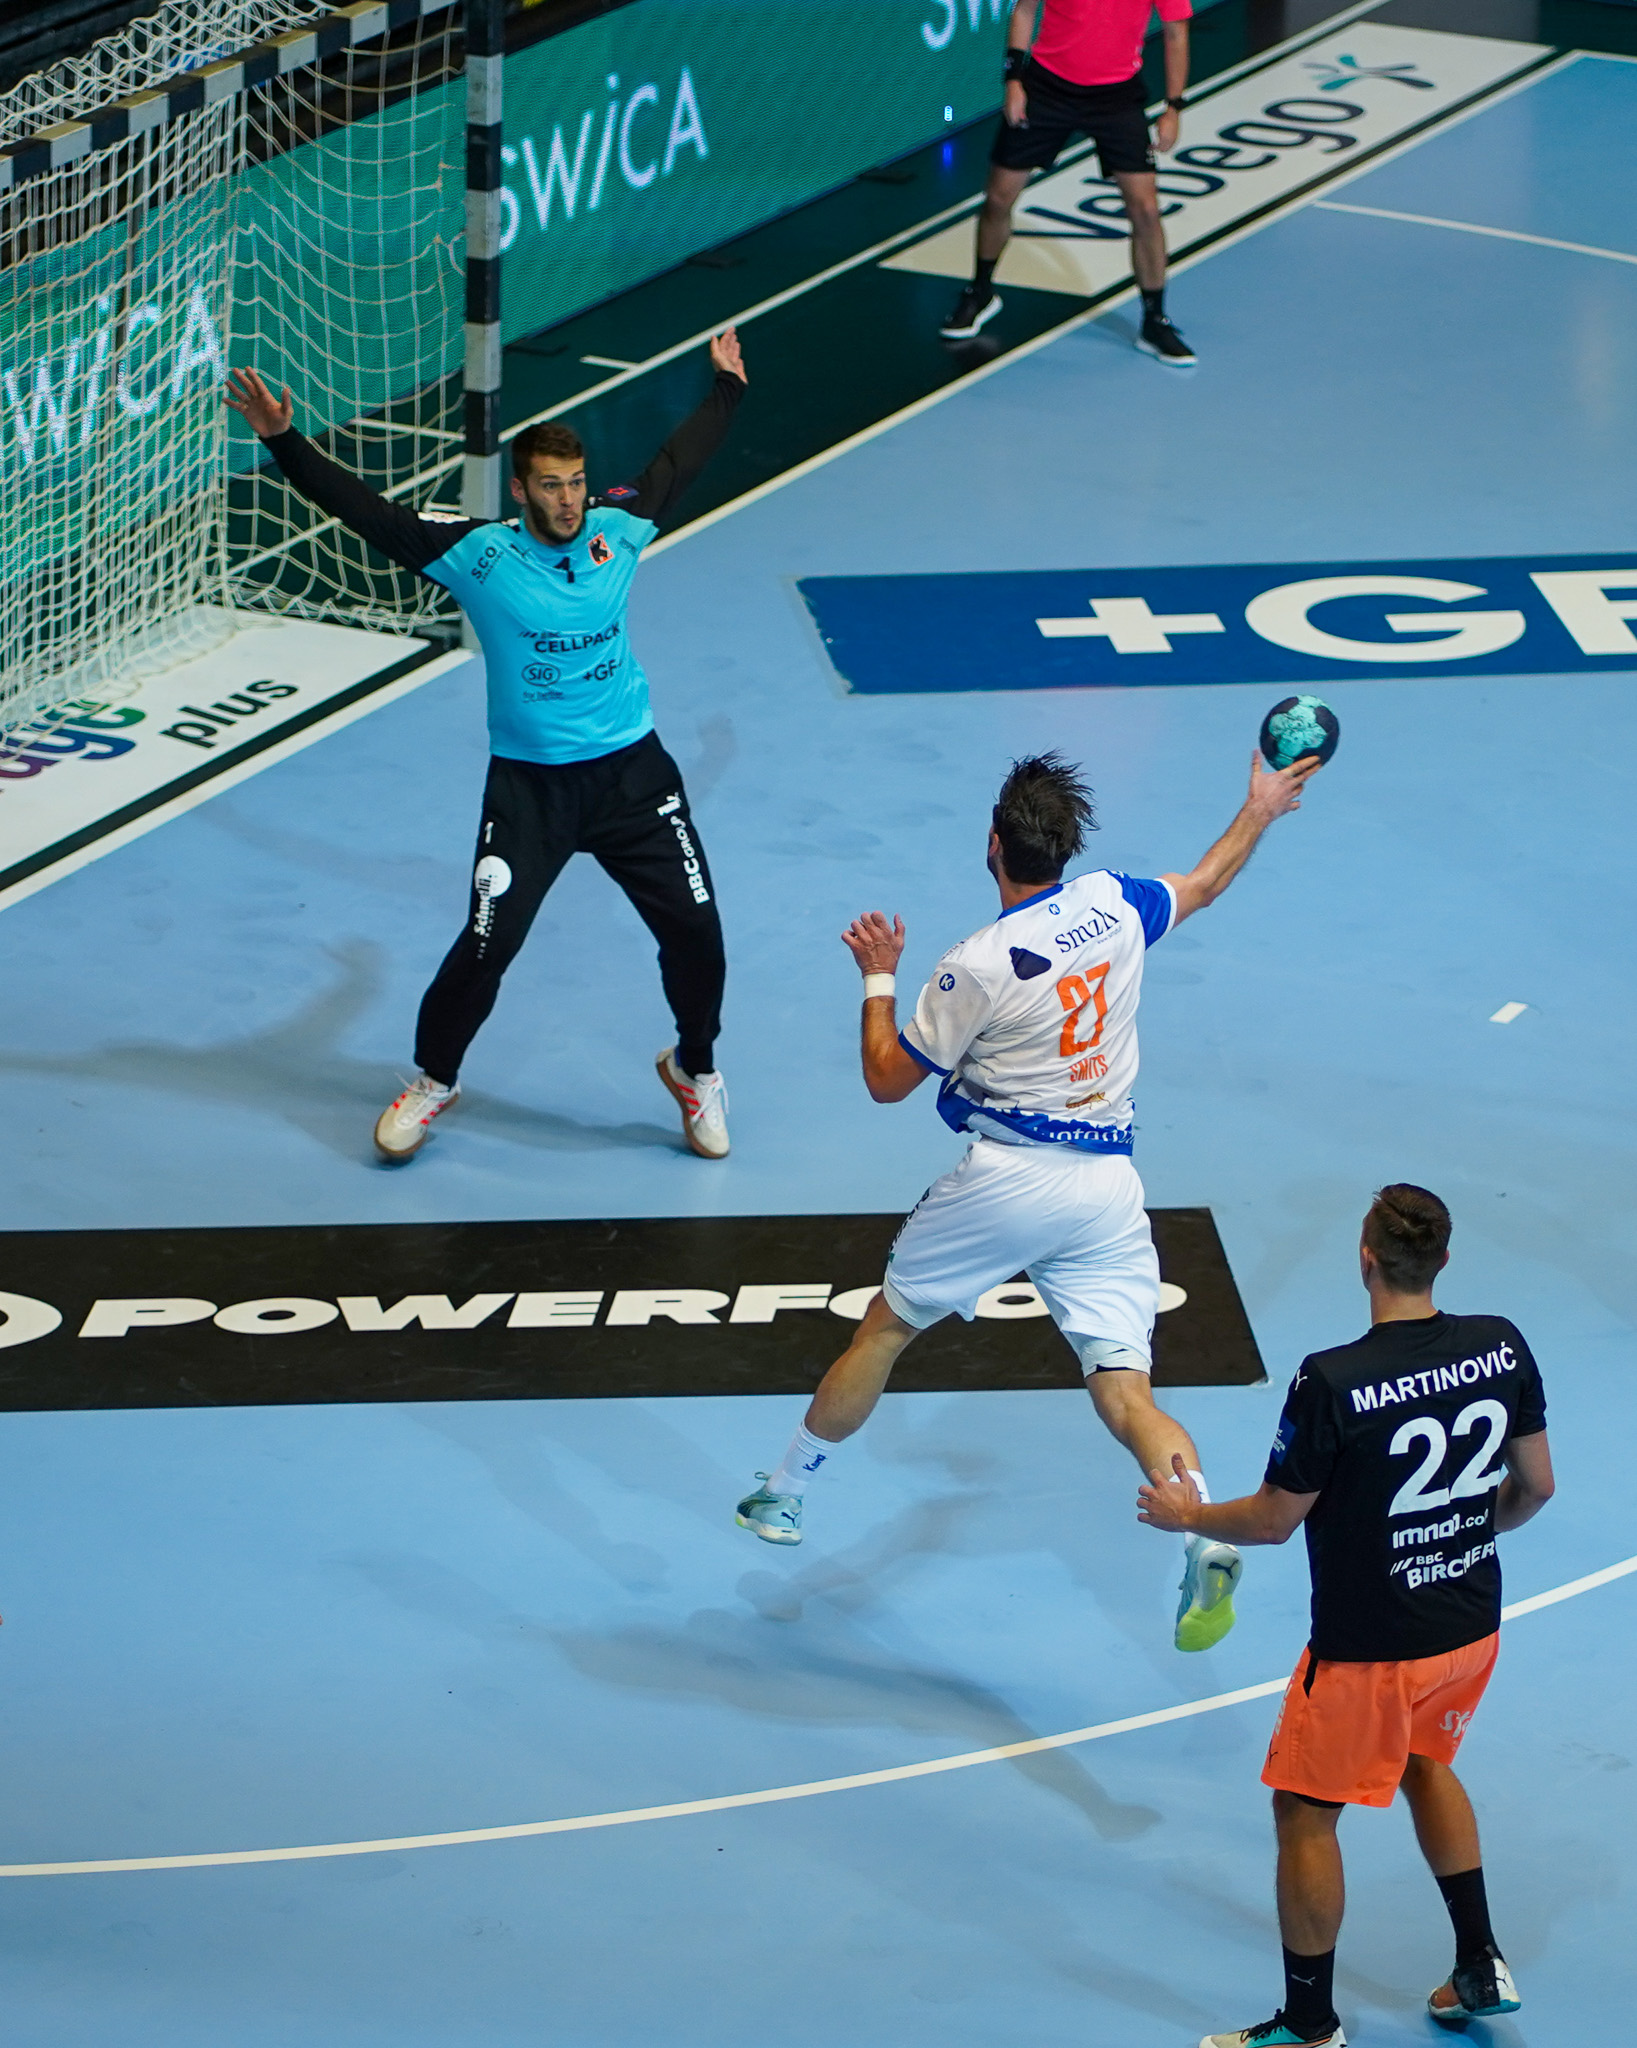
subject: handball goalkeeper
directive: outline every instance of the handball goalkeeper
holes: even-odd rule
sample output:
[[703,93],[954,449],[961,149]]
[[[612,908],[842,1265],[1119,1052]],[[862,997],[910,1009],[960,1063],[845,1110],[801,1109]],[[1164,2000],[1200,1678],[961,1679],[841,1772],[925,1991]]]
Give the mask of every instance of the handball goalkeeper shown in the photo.
[[661,979],[675,1019],[676,1042],[657,1057],[659,1077],[681,1108],[684,1135],[695,1154],[719,1159],[729,1152],[725,1086],[713,1063],[726,963],[714,888],[678,768],[654,733],[646,675],[629,647],[625,613],[640,551],[721,442],[747,383],[733,328],[709,343],[715,383],[703,404],[671,435],[638,478],[588,497],[583,444],[557,421],[524,429],[511,443],[516,523],[426,516],[382,496],[318,451],[293,427],[290,391],[276,398],[252,368],[231,372],[225,401],[243,416],[295,488],[394,562],[447,588],[469,616],[485,657],[491,752],[466,925],[440,966],[420,1006],[415,1052],[418,1075],[377,1120],[374,1142],[385,1157],[400,1162],[420,1150],[434,1120],[459,1098],[459,1068],[549,888],[574,852],[589,852],[624,891],[658,943]]

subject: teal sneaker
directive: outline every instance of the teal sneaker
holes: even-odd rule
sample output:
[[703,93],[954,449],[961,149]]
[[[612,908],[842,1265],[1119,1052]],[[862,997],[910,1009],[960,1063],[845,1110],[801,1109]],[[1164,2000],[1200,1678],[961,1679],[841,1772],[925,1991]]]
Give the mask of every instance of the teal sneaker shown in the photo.
[[1235,1621],[1233,1594],[1242,1574],[1242,1559],[1235,1547],[1196,1535],[1187,1539],[1185,1571],[1174,1634],[1175,1649],[1193,1653],[1214,1647],[1231,1629]]
[[1280,2012],[1270,2020],[1248,2029],[1204,2036],[1199,2048],[1345,2048],[1345,2036],[1338,2020],[1327,2030],[1315,2034],[1290,2027]]
[[1471,2019],[1503,2016],[1520,2010],[1522,2002],[1504,1959],[1493,1955],[1476,1964],[1456,1968],[1449,1980],[1428,1996],[1427,2007],[1430,2016],[1446,2027],[1463,2028]]
[[[800,1496],[770,1493],[764,1485],[738,1502],[735,1519],[739,1526],[750,1530],[764,1540],[775,1544],[796,1545],[802,1541],[801,1519],[802,1501]],[[764,1483],[770,1475],[761,1471],[755,1476]]]

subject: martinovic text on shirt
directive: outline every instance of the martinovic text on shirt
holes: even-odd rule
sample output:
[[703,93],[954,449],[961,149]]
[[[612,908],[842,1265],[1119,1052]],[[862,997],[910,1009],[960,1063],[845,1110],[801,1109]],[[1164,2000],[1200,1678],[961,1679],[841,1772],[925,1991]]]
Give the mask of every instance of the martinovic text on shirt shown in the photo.
[[1355,1413],[1364,1413],[1431,1394],[1450,1390],[1515,1370],[1517,1362],[1511,1346],[1505,1343],[1479,1357],[1471,1358],[1383,1381],[1373,1386],[1349,1390]]

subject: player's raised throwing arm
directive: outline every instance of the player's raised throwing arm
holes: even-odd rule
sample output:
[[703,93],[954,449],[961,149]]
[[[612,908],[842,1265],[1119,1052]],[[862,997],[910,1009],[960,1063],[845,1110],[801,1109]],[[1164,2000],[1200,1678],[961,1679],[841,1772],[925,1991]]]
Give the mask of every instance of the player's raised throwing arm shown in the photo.
[[905,944],[905,926],[897,915],[890,924],[882,912],[869,912],[855,920],[842,937],[865,979],[861,1031],[861,1059],[866,1086],[874,1101],[895,1102],[905,1099],[932,1070],[906,1051],[897,1032],[894,974]]
[[392,502],[321,453],[293,427],[293,401],[287,387],[277,399],[254,369],[232,370],[223,398],[265,443],[284,475],[298,491],[400,566],[421,573],[481,521],[425,518],[407,506]]
[[1253,757],[1249,793],[1231,825],[1189,874],[1164,874],[1176,897],[1175,924],[1214,902],[1240,873],[1266,829],[1277,818],[1300,807],[1303,790],[1320,765],[1313,757],[1304,757],[1288,768],[1276,771],[1265,768],[1259,755]]

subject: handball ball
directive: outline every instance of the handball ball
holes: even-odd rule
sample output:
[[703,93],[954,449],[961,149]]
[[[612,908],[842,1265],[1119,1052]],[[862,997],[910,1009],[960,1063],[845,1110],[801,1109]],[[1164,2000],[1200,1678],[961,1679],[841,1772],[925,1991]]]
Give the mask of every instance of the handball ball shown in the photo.
[[1271,710],[1261,725],[1260,746],[1264,758],[1276,770],[1286,769],[1303,757],[1316,756],[1321,765],[1329,761],[1339,743],[1339,722],[1331,708],[1319,698],[1305,694],[1284,699]]

